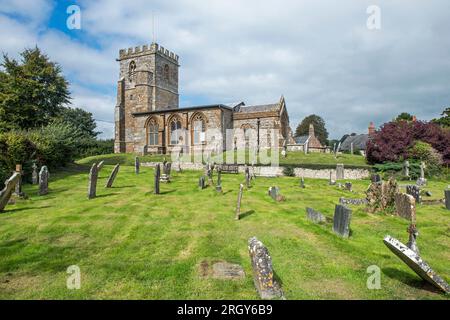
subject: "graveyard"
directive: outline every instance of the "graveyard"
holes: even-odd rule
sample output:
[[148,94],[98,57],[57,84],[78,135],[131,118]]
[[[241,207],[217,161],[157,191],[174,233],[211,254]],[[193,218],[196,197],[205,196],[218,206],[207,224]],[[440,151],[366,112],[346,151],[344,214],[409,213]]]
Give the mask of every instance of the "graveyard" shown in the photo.
[[[143,159],[137,175],[132,155],[106,155],[84,159],[63,169],[50,171],[47,192],[40,193],[41,185],[23,184],[22,192],[27,196],[7,205],[0,217],[0,299],[260,299],[253,280],[252,262],[249,256],[249,244],[257,257],[268,253],[257,248],[260,240],[270,253],[273,267],[273,279],[282,290],[282,296],[275,290],[276,297],[290,300],[303,299],[449,299],[446,295],[422,279],[388,249],[382,241],[387,234],[406,244],[410,223],[403,217],[387,212],[368,212],[364,201],[371,180],[339,180],[331,186],[327,179],[288,177],[259,177],[247,180],[244,173],[220,175],[220,189],[217,184],[218,174],[215,170],[204,178],[205,188],[199,188],[199,179],[205,172],[185,170],[178,172],[172,168],[170,178],[164,177],[165,169],[160,167],[159,192],[155,192],[155,167],[145,165],[145,161],[163,161],[162,157]],[[425,188],[430,194],[425,201],[416,204],[415,222],[418,230],[417,242],[421,256],[445,282],[450,282],[450,214],[441,201],[449,181],[429,179]],[[345,236],[336,235],[333,219],[336,207],[342,201],[351,212],[351,222]],[[78,290],[66,290],[67,268],[72,265],[80,266],[82,287]],[[367,289],[368,268],[374,265],[381,269],[381,289]],[[89,172],[94,170],[98,177],[94,194],[88,187]],[[317,224],[307,217],[320,215]],[[401,192],[406,192],[405,182],[399,182]],[[268,195],[270,187],[275,195]],[[238,211],[235,202],[239,199]]]

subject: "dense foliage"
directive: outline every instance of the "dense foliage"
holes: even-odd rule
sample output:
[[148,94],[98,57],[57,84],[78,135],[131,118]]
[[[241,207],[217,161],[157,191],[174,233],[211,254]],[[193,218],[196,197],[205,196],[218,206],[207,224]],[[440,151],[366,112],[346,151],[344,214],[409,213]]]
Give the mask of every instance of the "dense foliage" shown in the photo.
[[[373,164],[387,162],[396,162],[411,158],[420,158],[420,147],[424,148],[424,145],[414,148],[419,140],[430,145],[427,152],[430,153],[437,152],[441,158],[443,164],[450,165],[450,131],[441,127],[437,124],[430,122],[414,121],[416,122],[397,121],[399,122],[390,122],[385,124],[376,132],[371,136],[367,144],[367,158],[368,162]],[[422,160],[426,161],[431,159],[427,158]]]
[[297,126],[295,134],[296,137],[306,135],[308,135],[309,131],[309,127],[311,123],[314,125],[315,133],[316,137],[318,138],[322,145],[327,145],[328,135],[329,137],[328,131],[327,131],[325,126],[325,122],[322,117],[321,117],[317,115],[313,114],[304,118],[301,123]]
[[441,117],[436,119],[433,119],[433,123],[434,122],[445,128],[450,128],[450,107],[448,107],[441,113]]

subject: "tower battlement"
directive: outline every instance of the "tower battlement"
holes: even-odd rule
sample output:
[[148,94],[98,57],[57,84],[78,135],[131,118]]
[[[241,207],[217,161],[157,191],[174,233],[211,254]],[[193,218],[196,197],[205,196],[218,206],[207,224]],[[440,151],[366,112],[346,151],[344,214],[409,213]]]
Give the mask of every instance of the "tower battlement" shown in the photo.
[[153,43],[149,45],[138,46],[133,48],[123,49],[119,50],[119,60],[127,59],[130,58],[145,54],[153,54],[157,53],[177,63],[179,59],[179,56],[161,46],[156,43]]

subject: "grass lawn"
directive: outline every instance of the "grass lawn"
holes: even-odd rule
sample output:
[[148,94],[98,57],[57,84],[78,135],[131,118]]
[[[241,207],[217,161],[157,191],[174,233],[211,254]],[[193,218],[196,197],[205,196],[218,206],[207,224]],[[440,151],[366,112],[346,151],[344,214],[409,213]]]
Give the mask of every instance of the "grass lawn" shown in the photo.
[[[367,214],[362,207],[353,207],[352,236],[348,239],[342,239],[333,234],[331,224],[315,225],[306,219],[305,207],[310,206],[332,218],[335,204],[340,196],[361,198],[370,181],[354,181],[354,195],[329,185],[327,180],[305,179],[307,189],[299,189],[299,178],[258,178],[251,189],[244,191],[242,203],[243,220],[234,221],[234,213],[239,183],[243,181],[243,175],[222,175],[224,194],[218,194],[210,187],[201,191],[197,188],[199,172],[173,173],[171,184],[161,184],[161,195],[152,195],[153,169],[143,167],[139,175],[134,175],[134,167],[122,166],[113,188],[108,190],[103,187],[113,167],[107,164],[100,172],[97,199],[87,200],[88,166],[75,165],[60,172],[51,172],[50,193],[45,196],[37,196],[37,186],[26,185],[24,189],[30,198],[6,207],[6,211],[0,215],[0,299],[258,299],[253,283],[246,241],[256,235],[268,248],[273,259],[274,270],[281,281],[287,299],[449,299],[422,280],[386,248],[382,241],[386,233],[407,242],[407,221],[396,216]],[[450,213],[441,205],[419,206],[417,210],[419,235],[418,243],[422,256],[446,281],[450,282]],[[246,275],[244,280],[218,280],[200,276],[200,263],[205,262],[226,261],[243,265]],[[370,290],[366,288],[367,268],[374,264],[381,268],[381,290]],[[77,264],[81,270],[81,290],[66,289],[67,267]],[[278,185],[286,198],[286,202],[276,203],[266,194],[270,185]],[[435,197],[441,197],[448,182],[431,180],[429,189]]]

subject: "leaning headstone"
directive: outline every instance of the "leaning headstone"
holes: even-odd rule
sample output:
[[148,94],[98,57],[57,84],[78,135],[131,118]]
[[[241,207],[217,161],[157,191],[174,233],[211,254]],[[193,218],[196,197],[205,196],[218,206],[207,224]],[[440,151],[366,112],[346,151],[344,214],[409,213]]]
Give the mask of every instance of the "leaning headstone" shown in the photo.
[[199,181],[198,186],[200,190],[201,190],[205,189],[206,185],[205,181],[205,177],[203,176],[202,175],[199,179]]
[[36,163],[33,162],[32,169],[33,169],[32,174],[32,183],[33,185],[37,185],[39,182],[38,168],[36,164]]
[[311,221],[315,223],[325,223],[326,221],[326,217],[322,214],[319,212],[314,210],[314,209],[308,207],[306,208],[307,214],[307,218]]
[[0,212],[2,212],[10,200],[11,196],[15,189],[15,186],[21,176],[17,173],[14,173],[5,183],[5,187],[1,190],[0,191]]
[[221,169],[219,168],[217,168],[217,180],[216,191],[220,193],[222,193],[223,189],[222,191],[221,180]]
[[345,185],[345,189],[348,191],[352,192],[352,183],[350,182],[346,182]]
[[450,189],[444,191],[445,197],[445,206],[447,210],[450,210]]
[[240,184],[240,190],[239,190],[237,203],[235,216],[235,220],[239,220],[240,218],[240,214],[241,202],[243,193],[244,185],[242,184]]
[[48,194],[48,188],[49,172],[47,166],[42,166],[40,171],[39,174],[39,195],[44,195]]
[[268,191],[269,196],[271,196],[273,200],[280,202],[280,201],[284,201],[286,199],[280,193],[279,187],[275,186],[271,187],[270,187]]
[[256,289],[261,299],[283,299],[283,293],[279,284],[274,277],[274,272],[272,264],[272,260],[268,250],[261,241],[254,237],[248,240],[248,248],[253,271],[253,278]]
[[336,167],[336,180],[340,180],[344,179],[344,164],[337,164]]
[[450,286],[440,276],[435,273],[432,269],[418,254],[396,239],[388,235],[383,240],[384,244],[398,257],[414,271],[418,275],[423,279],[442,291],[446,293],[450,293]]
[[154,194],[160,194],[160,164],[157,164],[155,168],[154,179]]
[[15,189],[14,195],[20,198],[25,198],[26,196],[22,189],[23,178],[22,178],[24,173],[22,169],[22,165],[21,164],[17,164],[16,167],[16,174],[17,172],[20,176],[16,184]]
[[139,174],[140,170],[140,161],[138,157],[135,157],[135,173],[138,174]]
[[97,165],[97,169],[98,173],[99,173],[101,169],[102,169],[104,165],[104,161],[102,161]]
[[98,168],[96,164],[95,162],[91,167],[89,175],[88,194],[88,199],[92,199],[96,197],[96,191],[98,175]]
[[412,223],[415,224],[416,220],[416,202],[414,197],[408,194],[400,193],[398,193],[395,198],[395,204],[397,215],[398,215],[403,218],[408,220]]
[[120,164],[117,164],[114,168],[109,177],[105,186],[107,188],[111,188],[119,171],[120,167]]
[[414,197],[416,201],[416,203],[421,203],[421,200],[420,189],[418,186],[414,185],[407,185],[406,188],[406,193]]
[[352,210],[342,205],[336,205],[335,210],[333,224],[333,231],[337,234],[345,238],[348,238],[350,234],[350,223],[352,214]]

